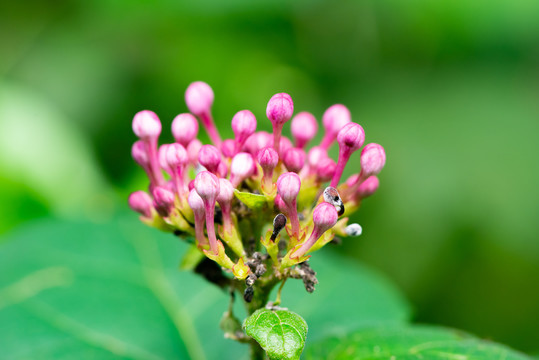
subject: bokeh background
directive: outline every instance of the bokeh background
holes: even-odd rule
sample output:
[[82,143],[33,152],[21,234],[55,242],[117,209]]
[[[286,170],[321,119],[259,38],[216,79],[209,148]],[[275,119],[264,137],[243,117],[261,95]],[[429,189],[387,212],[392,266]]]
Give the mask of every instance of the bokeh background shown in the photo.
[[[225,137],[232,137],[229,122],[235,112],[248,107],[257,115],[259,129],[271,130],[263,114],[270,95],[284,90],[292,95],[297,111],[310,110],[319,120],[324,110],[336,102],[349,106],[354,120],[365,128],[368,142],[380,142],[386,149],[388,159],[378,194],[365,201],[356,219],[364,228],[364,235],[333,249],[378,269],[399,285],[414,306],[416,321],[457,327],[531,353],[539,353],[539,165],[539,2],[532,0],[463,0],[255,1],[226,0],[174,1],[74,1],[3,1],[0,10],[0,235],[40,217],[81,218],[104,221],[125,208],[128,192],[146,187],[142,172],[130,158],[132,115],[143,108],[157,111],[167,129],[174,116],[187,110],[182,97],[189,82],[203,80],[212,85],[216,96],[214,113]],[[169,131],[164,131],[163,141],[172,141]],[[351,160],[359,166],[358,154]]]

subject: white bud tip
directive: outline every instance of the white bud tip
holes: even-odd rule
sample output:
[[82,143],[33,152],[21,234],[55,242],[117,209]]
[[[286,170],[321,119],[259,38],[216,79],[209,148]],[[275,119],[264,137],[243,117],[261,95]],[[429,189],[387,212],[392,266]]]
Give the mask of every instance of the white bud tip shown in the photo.
[[345,229],[345,233],[349,236],[351,236],[356,237],[361,235],[362,233],[362,227],[358,224],[356,223],[348,225]]

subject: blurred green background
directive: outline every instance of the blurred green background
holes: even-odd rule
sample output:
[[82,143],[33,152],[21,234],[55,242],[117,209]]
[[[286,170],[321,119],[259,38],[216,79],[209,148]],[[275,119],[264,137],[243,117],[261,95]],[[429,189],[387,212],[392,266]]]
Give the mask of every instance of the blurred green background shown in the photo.
[[[283,91],[291,93],[297,111],[310,110],[319,120],[325,108],[337,102],[349,106],[354,120],[364,127],[368,142],[379,142],[386,148],[388,160],[377,195],[365,201],[356,219],[364,227],[364,235],[333,249],[379,269],[399,285],[414,305],[416,321],[460,328],[529,352],[539,352],[539,189],[539,141],[539,1],[461,0],[276,1],[204,0],[195,2],[165,1],[64,1],[1,2],[0,11],[0,233],[4,233],[32,219],[51,215],[67,219],[86,218],[103,222],[125,206],[128,192],[146,187],[143,173],[130,158],[132,115],[143,108],[156,111],[164,123],[163,141],[172,141],[168,127],[174,115],[187,110],[182,97],[189,82],[203,79],[213,87],[216,96],[214,114],[226,138],[233,135],[228,125],[235,112],[248,107],[258,116],[258,129],[272,129],[263,113],[270,95]],[[359,168],[359,155],[352,159]]]

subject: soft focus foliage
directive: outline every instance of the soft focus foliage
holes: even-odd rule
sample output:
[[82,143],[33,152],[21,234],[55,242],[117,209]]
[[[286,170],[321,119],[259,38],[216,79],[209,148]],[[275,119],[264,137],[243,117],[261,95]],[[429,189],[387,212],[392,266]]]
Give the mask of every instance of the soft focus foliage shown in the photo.
[[[212,84],[216,97],[214,112],[216,123],[233,135],[229,123],[236,112],[247,107],[262,120],[268,96],[284,90],[293,96],[297,112],[308,110],[320,121],[323,111],[337,101],[349,106],[355,120],[369,131],[369,141],[382,142],[391,160],[380,177],[380,191],[365,201],[355,220],[363,226],[363,236],[337,250],[381,270],[400,285],[415,306],[417,320],[457,327],[527,351],[538,351],[539,315],[539,248],[536,218],[539,211],[539,169],[536,158],[539,148],[535,137],[539,130],[538,82],[539,2],[530,0],[427,1],[370,0],[334,2],[330,1],[215,1],[62,1],[3,2],[0,6],[0,210],[0,231],[4,232],[30,219],[51,214],[61,217],[82,217],[100,221],[109,218],[131,191],[143,188],[146,181],[129,157],[130,145],[135,139],[130,130],[132,115],[144,107],[158,112],[168,125],[179,112],[185,112],[182,95],[187,84],[200,79]],[[47,243],[56,235],[35,234],[36,242]],[[45,246],[37,256],[48,256],[52,250]],[[354,154],[348,167],[359,163],[359,154]],[[259,124],[261,130],[271,130],[271,123]],[[2,272],[9,279],[17,278],[16,273]],[[311,330],[316,327],[306,318]]]

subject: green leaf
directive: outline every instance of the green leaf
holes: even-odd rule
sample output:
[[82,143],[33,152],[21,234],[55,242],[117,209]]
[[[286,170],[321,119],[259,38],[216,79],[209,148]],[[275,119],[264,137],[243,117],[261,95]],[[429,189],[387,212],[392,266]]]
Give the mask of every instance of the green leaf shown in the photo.
[[248,193],[246,192],[241,192],[237,190],[233,190],[237,198],[248,207],[252,209],[259,209],[266,205],[267,201],[265,196],[264,195]]
[[136,215],[129,214],[129,219],[117,218],[110,223],[39,221],[8,236],[0,246],[0,346],[2,358],[19,359],[218,359],[224,354],[236,359],[247,352],[246,346],[224,338],[218,322],[228,305],[229,296],[194,273],[178,270],[178,261],[189,246],[170,234],[165,234],[138,223]]
[[430,326],[414,326],[398,327],[385,327],[362,330],[349,334],[343,337],[331,337],[312,345],[306,350],[305,359],[329,359],[333,360],[346,359],[377,360],[385,359],[406,360],[499,360],[525,360],[530,358],[505,346],[482,340],[460,331]]
[[256,340],[272,360],[299,359],[305,344],[306,336],[308,327],[304,319],[296,313],[285,310],[279,310],[259,309],[246,319],[243,326],[247,334]]

